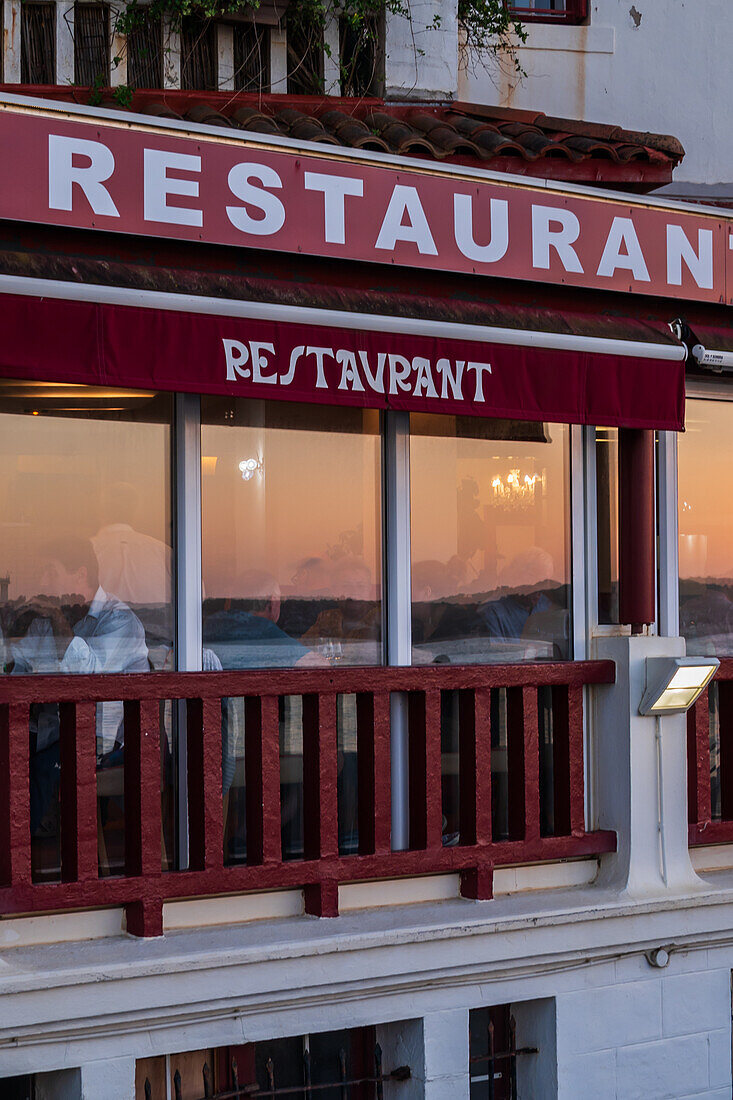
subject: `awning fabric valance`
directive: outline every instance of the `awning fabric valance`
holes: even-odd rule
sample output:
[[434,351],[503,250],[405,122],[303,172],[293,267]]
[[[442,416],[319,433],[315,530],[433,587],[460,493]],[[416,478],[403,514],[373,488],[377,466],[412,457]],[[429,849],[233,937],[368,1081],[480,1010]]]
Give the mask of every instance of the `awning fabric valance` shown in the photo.
[[282,400],[543,421],[682,430],[684,417],[684,348],[670,344],[580,337],[556,332],[512,331],[415,319],[353,315],[294,307],[155,294],[59,283],[24,294],[0,293],[0,373],[5,377],[144,389],[220,394]]

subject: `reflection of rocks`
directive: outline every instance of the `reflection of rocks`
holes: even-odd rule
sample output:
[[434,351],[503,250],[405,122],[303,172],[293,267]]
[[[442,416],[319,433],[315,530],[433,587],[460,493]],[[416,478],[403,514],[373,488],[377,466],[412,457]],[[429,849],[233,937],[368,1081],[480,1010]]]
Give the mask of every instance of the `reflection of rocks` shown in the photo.
[[682,580],[680,584],[680,632],[688,640],[688,653],[702,655],[733,655],[733,585],[728,583]]

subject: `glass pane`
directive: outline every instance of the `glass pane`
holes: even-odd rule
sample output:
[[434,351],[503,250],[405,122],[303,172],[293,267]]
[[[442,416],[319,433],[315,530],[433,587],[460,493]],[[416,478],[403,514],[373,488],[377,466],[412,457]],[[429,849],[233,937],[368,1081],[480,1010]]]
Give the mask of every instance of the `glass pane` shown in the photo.
[[224,668],[285,667],[306,664],[376,664],[381,662],[381,588],[380,443],[377,412],[207,397],[202,399],[203,621],[204,646]]
[[[152,668],[174,667],[173,634],[170,463],[171,398],[153,393],[44,383],[1,381],[0,386],[0,652],[5,671],[13,674],[145,672]],[[33,705],[30,724],[32,845],[35,878],[57,877],[60,871],[59,712],[55,703]],[[122,703],[111,701],[97,707],[98,805],[100,872],[120,870],[124,855],[124,735]]]
[[415,414],[411,416],[410,462],[411,466],[412,605],[413,657],[414,663],[475,663],[570,657],[569,434],[567,426]]
[[686,431],[679,436],[679,487],[678,504],[679,528],[680,629],[687,642],[687,653],[725,656],[733,654],[733,512],[723,488],[728,472],[733,466],[733,436],[730,429],[731,403],[724,401],[689,399],[687,403]]
[[615,624],[619,622],[619,571],[618,548],[618,428],[597,428],[596,433],[596,494],[597,540],[598,602],[598,623],[603,624]]

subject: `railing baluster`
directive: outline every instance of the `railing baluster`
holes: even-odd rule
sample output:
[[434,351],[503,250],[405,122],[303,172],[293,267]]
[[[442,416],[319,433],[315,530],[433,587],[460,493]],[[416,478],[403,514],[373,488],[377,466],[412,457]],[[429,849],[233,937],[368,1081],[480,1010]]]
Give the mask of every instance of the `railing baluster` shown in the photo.
[[434,850],[441,848],[442,821],[441,690],[432,690],[409,693],[409,792],[410,848],[414,850]]
[[[490,690],[486,689],[461,690],[459,698],[459,732],[460,846],[490,845],[492,835]],[[493,891],[493,871],[490,860],[486,857],[475,867],[463,872],[461,876],[461,892],[463,896],[482,900],[491,898]]]
[[61,795],[61,844],[62,878],[65,882],[93,880],[98,877],[98,834],[96,759],[96,705],[92,703],[76,703],[64,702],[59,705],[60,733]]
[[583,710],[583,699],[582,688],[569,688],[558,686],[552,688],[554,836],[581,835],[584,830]]
[[710,714],[708,694],[706,690],[700,697],[688,713],[688,775],[689,819],[692,824],[702,827],[709,825],[711,821]]
[[733,820],[733,682],[721,680],[718,684],[718,696],[720,771],[721,809],[721,818],[724,822]]
[[124,750],[125,845],[126,875],[140,876],[146,880],[141,887],[141,899],[127,905],[127,928],[132,934],[147,936],[162,934],[162,902],[157,881],[161,875],[161,780],[159,704],[158,699],[124,702],[125,745]]
[[391,704],[389,692],[375,692],[373,696],[373,725],[372,729],[373,747],[374,791],[372,811],[374,820],[373,828],[374,850],[375,854],[388,854],[391,849]]
[[281,858],[280,763],[279,742],[279,708],[277,695],[245,698],[245,760],[247,845],[248,863],[278,863]]
[[28,884],[31,879],[29,752],[29,705],[19,703],[0,706],[0,874],[4,882],[16,886]]
[[[311,694],[303,696],[304,855],[307,860],[335,860],[338,856],[338,807],[337,732],[337,695],[330,692],[319,695]],[[306,884],[305,901],[306,912],[321,916],[338,916],[338,882],[326,873],[314,884]]]
[[220,697],[203,699],[189,699],[186,706],[187,732],[189,819],[189,858],[192,871],[221,868],[223,863],[222,776],[222,714]]
[[525,840],[534,840],[540,838],[540,796],[539,751],[538,692],[535,686],[522,688],[522,699],[524,734],[524,782]]

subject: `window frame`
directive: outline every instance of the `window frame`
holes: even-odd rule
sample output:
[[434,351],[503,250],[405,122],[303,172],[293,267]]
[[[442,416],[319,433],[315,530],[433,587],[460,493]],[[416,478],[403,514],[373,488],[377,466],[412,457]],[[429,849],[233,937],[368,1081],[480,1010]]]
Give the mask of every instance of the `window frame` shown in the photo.
[[533,22],[537,23],[575,25],[585,23],[589,17],[589,9],[588,0],[566,0],[566,9],[561,11],[539,8],[531,6],[522,0],[505,0],[505,4],[510,14],[517,17],[518,21],[525,23]]

